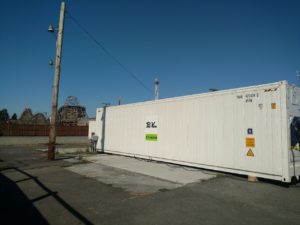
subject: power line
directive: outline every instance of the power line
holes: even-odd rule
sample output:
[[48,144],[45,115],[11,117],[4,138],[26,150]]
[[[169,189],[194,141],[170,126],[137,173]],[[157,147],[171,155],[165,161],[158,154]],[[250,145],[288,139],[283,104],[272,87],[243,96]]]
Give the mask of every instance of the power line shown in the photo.
[[150,88],[149,88],[132,72],[122,63],[106,48],[84,27],[79,23],[77,19],[75,19],[67,10],[66,13],[67,13],[69,18],[88,36],[95,44],[111,58],[116,63],[126,72],[136,81],[146,90],[150,93],[152,94],[152,92]]

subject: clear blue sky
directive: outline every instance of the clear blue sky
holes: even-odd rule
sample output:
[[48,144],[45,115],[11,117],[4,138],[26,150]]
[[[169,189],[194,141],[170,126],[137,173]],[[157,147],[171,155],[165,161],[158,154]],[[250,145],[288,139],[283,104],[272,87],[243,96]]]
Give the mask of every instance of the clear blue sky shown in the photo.
[[[214,0],[198,1],[184,0],[178,1],[172,0],[122,0],[92,1],[68,0],[66,9],[115,56],[153,90],[153,78],[158,77],[160,81],[160,97],[163,98],[205,92],[210,88],[225,89],[284,80],[294,83],[299,83],[296,78],[296,70],[300,70],[300,0]],[[0,67],[1,71],[0,92],[0,108],[7,108],[10,114],[15,112],[19,115],[25,107],[30,107],[35,112],[49,112],[54,71],[48,64],[51,58],[55,59],[55,37],[46,31],[50,22],[57,27],[59,15],[60,0],[0,0]],[[123,96],[125,103],[135,102],[153,99],[153,96],[134,80],[83,33],[67,15],[65,22],[65,30],[59,100],[60,106],[69,95],[77,96],[82,105],[86,106],[89,116],[94,116],[96,107],[101,106],[102,101],[115,104],[118,96]]]

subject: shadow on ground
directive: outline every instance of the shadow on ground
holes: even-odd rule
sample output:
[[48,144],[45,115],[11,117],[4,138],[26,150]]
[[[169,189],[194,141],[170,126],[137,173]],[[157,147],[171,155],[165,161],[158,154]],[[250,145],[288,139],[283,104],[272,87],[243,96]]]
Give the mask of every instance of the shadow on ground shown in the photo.
[[1,220],[0,218],[2,224],[49,224],[34,206],[30,199],[28,199],[24,193],[20,189],[17,184],[9,179],[0,172],[0,198],[1,204],[0,208],[1,212]]
[[[1,224],[37,224],[41,225],[49,223],[35,207],[33,203],[46,198],[51,197],[53,198],[66,209],[83,224],[92,224],[89,220],[84,217],[66,202],[59,196],[57,192],[53,192],[42,183],[38,178],[33,176],[26,172],[14,167],[10,168],[4,169],[0,171],[0,208],[1,216],[0,218]],[[32,180],[44,190],[46,194],[36,198],[32,199],[28,199],[21,189],[18,187],[18,183],[28,180]],[[15,181],[13,181],[1,173],[8,170],[13,170],[18,172],[26,176],[27,178]]]

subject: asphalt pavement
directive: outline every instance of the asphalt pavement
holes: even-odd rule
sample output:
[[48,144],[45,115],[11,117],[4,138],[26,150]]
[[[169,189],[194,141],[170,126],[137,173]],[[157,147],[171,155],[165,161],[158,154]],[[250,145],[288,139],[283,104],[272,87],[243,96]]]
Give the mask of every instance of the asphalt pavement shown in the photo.
[[[81,156],[65,155],[60,155],[56,161],[47,161],[45,152],[37,151],[32,147],[12,146],[1,146],[0,151],[0,185],[1,213],[0,224],[7,224],[139,224],[148,225],[171,224],[279,224],[300,224],[300,184],[288,186],[279,183],[266,180],[254,183],[248,182],[246,177],[227,174],[218,175],[205,180],[197,179],[185,183],[173,182],[162,177],[149,176],[149,174],[137,173],[127,168],[108,165],[106,161],[100,163],[89,161],[84,157],[100,157],[92,155]],[[152,182],[158,182],[158,186],[164,188],[148,189],[129,189],[119,184],[115,184],[106,177],[113,176],[135,177],[137,187],[141,179]],[[72,171],[72,168],[97,165],[101,167],[101,174],[108,179],[99,178]],[[133,179],[130,185],[135,185]]]

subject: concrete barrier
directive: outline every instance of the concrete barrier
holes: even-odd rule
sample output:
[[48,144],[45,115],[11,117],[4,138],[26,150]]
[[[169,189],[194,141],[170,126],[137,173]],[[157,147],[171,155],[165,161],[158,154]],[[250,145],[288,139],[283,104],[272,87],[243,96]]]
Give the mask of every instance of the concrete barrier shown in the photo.
[[[25,137],[23,136],[1,136],[0,139],[0,146],[22,145],[47,145],[48,143],[48,137],[40,136]],[[62,137],[57,137],[57,144],[62,145],[72,145],[89,146],[90,141],[89,140],[87,136],[64,136]]]

